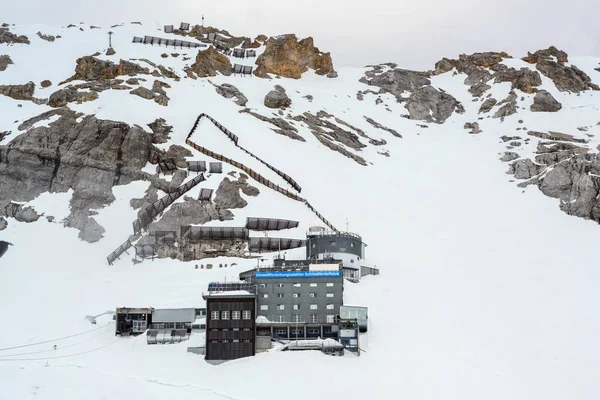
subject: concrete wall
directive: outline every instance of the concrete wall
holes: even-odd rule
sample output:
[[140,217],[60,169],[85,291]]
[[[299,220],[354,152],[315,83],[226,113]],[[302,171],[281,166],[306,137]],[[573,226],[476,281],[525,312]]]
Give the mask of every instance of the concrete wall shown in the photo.
[[265,351],[271,349],[271,337],[269,336],[257,336],[256,339],[256,350],[257,352],[261,351]]

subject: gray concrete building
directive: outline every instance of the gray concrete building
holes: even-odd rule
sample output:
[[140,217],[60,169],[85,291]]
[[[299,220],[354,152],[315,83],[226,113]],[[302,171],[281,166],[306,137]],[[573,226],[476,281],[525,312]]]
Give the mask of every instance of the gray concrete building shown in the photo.
[[273,337],[287,338],[332,337],[337,333],[333,328],[339,318],[340,308],[343,303],[343,276],[340,263],[334,264],[312,264],[305,266],[292,266],[260,268],[245,272],[240,274],[240,278],[257,284],[257,330],[263,334],[268,334]]

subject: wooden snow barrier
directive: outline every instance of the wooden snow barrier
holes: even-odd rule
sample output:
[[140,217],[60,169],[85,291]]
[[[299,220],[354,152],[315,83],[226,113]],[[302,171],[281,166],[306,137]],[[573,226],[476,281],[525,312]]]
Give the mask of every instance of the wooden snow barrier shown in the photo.
[[279,230],[296,228],[300,225],[298,221],[279,219],[266,218],[254,217],[247,217],[245,226],[247,230],[262,231]]
[[180,26],[180,30],[186,31],[189,30],[190,26],[190,24],[185,22],[181,22]]
[[164,28],[164,32],[169,34],[172,33],[173,33],[174,27],[173,25],[165,25]]
[[187,163],[189,173],[190,172],[206,172],[207,170],[205,161],[188,161]]
[[256,57],[256,51],[254,50],[246,50],[245,57],[248,58],[252,57]]
[[238,58],[245,58],[245,51],[244,49],[236,48],[232,50],[234,51],[233,52],[232,56]]

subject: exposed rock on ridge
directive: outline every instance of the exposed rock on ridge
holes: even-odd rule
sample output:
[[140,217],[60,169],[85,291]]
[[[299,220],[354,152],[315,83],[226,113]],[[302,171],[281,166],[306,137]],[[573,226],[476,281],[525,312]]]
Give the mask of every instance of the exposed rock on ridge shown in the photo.
[[297,37],[293,34],[288,34],[270,38],[266,41],[266,50],[255,60],[258,67],[255,72],[255,76],[265,77],[269,74],[296,79],[300,79],[303,73],[313,68],[318,75],[328,75],[334,73],[333,65],[330,53],[324,53],[314,46],[312,36],[298,41]]

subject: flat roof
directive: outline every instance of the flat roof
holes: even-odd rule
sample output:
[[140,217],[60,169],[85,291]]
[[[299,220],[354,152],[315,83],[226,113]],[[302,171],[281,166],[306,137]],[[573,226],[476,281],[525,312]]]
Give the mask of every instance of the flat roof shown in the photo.
[[178,309],[155,309],[152,314],[152,323],[169,322],[191,322],[195,321],[196,317],[195,312],[195,308],[182,308]]

